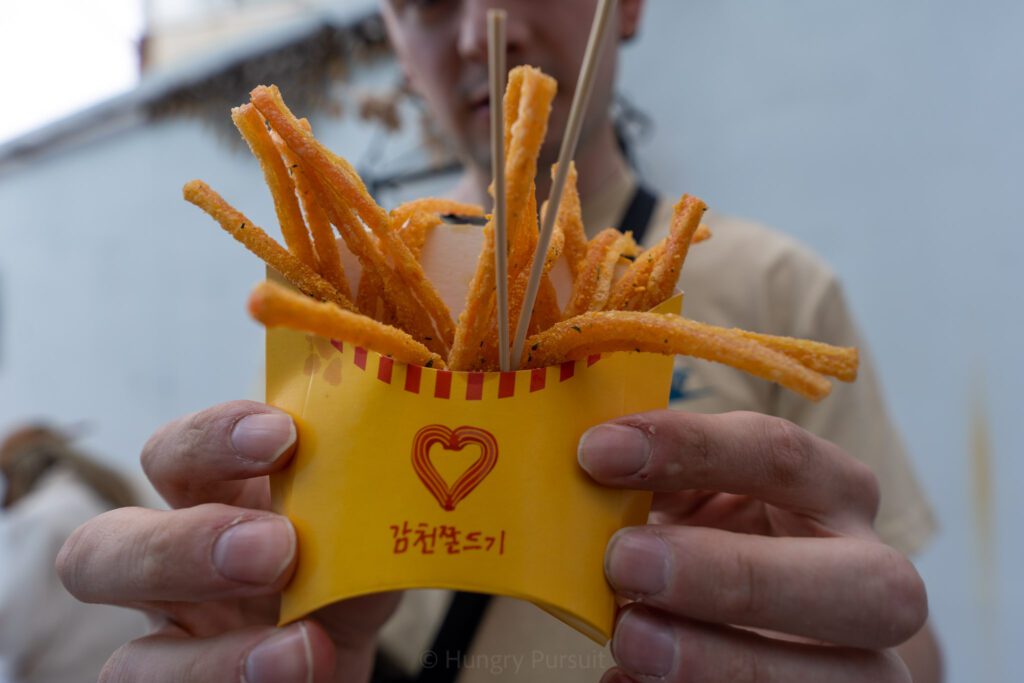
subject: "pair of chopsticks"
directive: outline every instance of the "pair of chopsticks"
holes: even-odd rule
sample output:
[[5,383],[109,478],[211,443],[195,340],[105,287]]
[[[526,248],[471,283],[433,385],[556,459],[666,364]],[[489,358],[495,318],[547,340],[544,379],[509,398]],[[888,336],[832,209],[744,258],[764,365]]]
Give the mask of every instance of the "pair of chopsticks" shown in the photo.
[[548,200],[548,210],[545,214],[534,256],[523,304],[513,342],[510,348],[507,277],[507,217],[505,177],[503,99],[506,74],[506,11],[489,9],[487,16],[490,97],[492,174],[494,182],[495,262],[500,367],[502,371],[517,371],[538,291],[546,254],[549,247],[570,165],[578,143],[585,111],[590,98],[593,82],[615,0],[599,0],[592,26],[560,150],[557,168]]

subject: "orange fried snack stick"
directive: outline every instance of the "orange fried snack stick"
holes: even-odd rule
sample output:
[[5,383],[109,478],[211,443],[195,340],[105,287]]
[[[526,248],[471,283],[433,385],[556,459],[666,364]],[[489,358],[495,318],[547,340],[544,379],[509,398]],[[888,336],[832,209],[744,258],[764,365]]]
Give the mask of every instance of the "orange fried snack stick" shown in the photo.
[[598,234],[588,245],[586,256],[580,265],[570,301],[564,313],[565,317],[572,317],[591,310],[601,310],[605,305],[610,295],[611,281],[615,266],[622,254],[634,244],[630,234],[624,235],[614,228],[607,228]]
[[318,270],[318,264],[296,196],[293,182],[267,129],[259,112],[249,103],[231,110],[232,119],[262,168],[266,182],[270,190],[283,237],[289,250],[311,269]]
[[518,99],[518,113],[509,129],[506,165],[506,199],[508,210],[508,225],[509,253],[508,266],[509,288],[509,330],[516,330],[521,314],[538,235],[535,181],[540,150],[546,135],[553,100],[557,91],[557,82],[534,67],[516,67],[510,75],[510,90],[513,83],[520,83]]
[[428,314],[387,264],[384,256],[372,237],[344,203],[331,196],[319,177],[310,176],[314,183],[332,222],[339,230],[352,252],[357,255],[363,267],[359,290],[360,304],[370,306],[364,313],[373,314],[387,321],[393,316],[395,323],[433,351],[444,356],[448,354],[448,346],[443,339],[439,338]]
[[562,319],[562,313],[558,306],[557,293],[553,284],[548,276],[544,275],[541,281],[536,302],[528,331],[530,335],[535,334],[547,329]]
[[[613,285],[611,294],[603,310],[640,310],[644,304],[643,300],[654,264],[661,259],[667,241],[666,237],[654,247],[636,254],[633,262],[623,275]],[[706,224],[700,224],[695,232],[691,241],[691,246],[711,239],[712,233]]]
[[820,400],[829,393],[831,386],[827,379],[788,356],[754,341],[729,333],[723,334],[675,315],[638,312],[609,311],[586,313],[561,322],[527,341],[525,368],[543,367],[563,361],[579,359],[584,354],[599,352],[636,351],[670,355],[681,354],[729,365],[761,378],[778,383],[812,400]]
[[[318,143],[285,106],[276,87],[261,86],[253,91],[253,101],[278,133],[300,160],[320,204],[345,241],[349,249],[361,262],[364,277],[380,283],[379,293],[384,301],[384,310],[395,310],[396,321],[408,332],[440,353],[446,353],[447,348],[437,336],[427,314],[387,264],[382,253],[344,199],[318,169],[326,169],[325,173],[335,178],[343,177],[346,184],[359,196],[365,195],[365,187],[344,160],[332,155]],[[309,163],[310,158],[315,159],[319,166]]]
[[857,347],[839,347],[815,341],[789,337],[768,335],[739,329],[731,329],[725,330],[708,325],[704,327],[719,333],[728,332],[746,339],[754,341],[790,357],[810,369],[825,375],[834,377],[844,382],[852,382],[856,380],[859,364],[859,353]]
[[[508,282],[509,329],[515,331],[521,313],[529,278],[533,254],[538,236],[535,190],[531,183],[525,210],[520,213],[520,223],[517,227],[518,239],[513,239],[512,222],[509,223],[510,255],[509,259]],[[496,310],[492,315],[494,322],[493,334],[497,337],[497,325]]]
[[660,259],[665,247],[665,239],[659,244],[639,254],[618,281],[613,285],[611,293],[605,306],[605,310],[637,310],[642,305],[646,287],[655,263]]
[[512,130],[518,118],[523,85],[526,73],[526,69],[517,67],[512,69],[508,75],[505,94],[503,98],[504,120],[504,149],[506,161],[508,160],[512,137]]
[[329,219],[317,199],[315,191],[296,157],[275,132],[271,134],[292,175],[313,241],[321,275],[347,297],[352,298],[351,289],[342,264],[339,251]]
[[[508,208],[509,270],[509,307],[510,329],[514,329],[521,307],[533,251],[537,236],[534,182],[540,148],[546,131],[551,104],[557,87],[554,80],[532,67],[517,67],[510,72],[503,103],[505,111],[506,177],[506,200]],[[458,325],[449,361],[453,369],[481,368],[490,366],[488,358],[496,346],[487,342],[490,331],[497,337],[493,223],[485,227],[485,241]]]
[[445,368],[443,360],[404,332],[360,314],[344,310],[329,302],[318,302],[274,283],[265,281],[256,286],[250,295],[248,306],[251,315],[267,327],[285,327],[359,345],[389,356],[402,363],[420,365],[426,367]]
[[381,322],[392,325],[398,325],[397,313],[388,300],[383,296],[384,286],[382,281],[376,270],[370,269],[364,271],[359,283],[357,294],[356,304],[359,311]]
[[691,241],[691,245],[697,244],[712,238],[713,234],[709,227],[705,224],[700,224],[695,232]]
[[611,287],[616,267],[623,255],[631,255],[636,253],[637,246],[631,234],[628,230],[625,234],[620,234],[612,244],[600,265],[597,280],[587,310],[594,311],[603,310],[611,294]]
[[485,215],[483,208],[478,205],[470,204],[442,198],[429,197],[412,200],[398,206],[391,210],[390,215],[394,226],[399,227],[403,225],[414,215],[418,213],[425,213],[437,215],[447,215],[481,217]]
[[[562,214],[565,212],[561,210],[553,226],[551,239],[548,250],[546,254],[543,272],[548,274],[556,261],[566,252],[567,244],[567,236],[565,232],[565,222]],[[546,200],[541,209],[540,218],[542,224],[549,208],[549,204]],[[575,278],[575,271],[573,268],[571,277]],[[562,207],[565,208],[565,200],[563,196]],[[586,247],[584,237],[584,252]]]
[[347,310],[355,310],[352,302],[305,264],[288,251],[201,181],[193,180],[185,185],[183,191],[184,198],[204,211],[217,221],[222,228],[303,292],[320,300],[332,302]]
[[449,365],[454,370],[467,370],[479,361],[479,354],[484,342],[485,328],[489,315],[495,304],[495,260],[494,256],[495,244],[494,225],[492,219],[484,228],[484,242],[467,295],[466,304],[460,315],[449,357]]
[[[510,140],[507,151],[506,170],[506,192],[508,211],[509,243],[510,252],[509,269],[510,277],[524,269],[529,270],[537,237],[537,216],[534,186],[540,149],[546,134],[552,103],[557,90],[556,81],[533,67],[518,67],[510,73],[509,90],[518,79],[517,75],[521,74],[521,93],[519,97],[518,115],[510,127]],[[510,319],[513,314],[510,301]]]
[[[581,206],[577,187],[578,179],[574,162],[572,162],[567,176],[566,183],[560,203],[559,212],[556,217],[555,230],[564,234],[564,252],[574,281],[578,274],[579,269],[586,256],[588,242],[583,224]],[[557,164],[551,169],[552,179],[557,171]]]
[[692,239],[706,210],[704,202],[688,195],[683,195],[674,207],[672,220],[666,241],[664,255],[654,263],[644,294],[642,309],[647,310],[659,304],[670,296],[675,288]]
[[548,328],[563,318],[558,302],[556,290],[549,276],[549,272],[558,259],[562,255],[565,243],[565,236],[560,227],[556,222],[546,256],[537,298],[527,334],[533,334]]
[[[378,267],[378,273],[384,282],[385,294],[392,299],[401,322],[415,325],[415,313],[425,311],[432,320],[437,335],[420,332],[419,336],[441,352],[446,354],[454,334],[454,323],[448,310],[433,285],[425,276],[419,263],[392,228],[389,215],[369,196],[363,183],[347,163],[339,163],[339,158],[329,153],[308,131],[304,130],[285,105],[276,87],[259,86],[251,92],[252,101],[312,174],[317,176],[326,192],[334,201],[329,204],[341,204],[350,208],[380,241],[382,247],[391,259],[394,272],[406,287],[390,287],[387,274]],[[409,298],[418,299],[418,308],[415,302],[408,302]],[[332,221],[340,228],[332,215]]]
[[[420,258],[424,246],[431,231],[443,222],[441,218],[437,213],[422,211],[415,211],[402,224],[396,224],[399,236],[416,258]],[[391,215],[394,221],[394,214]]]

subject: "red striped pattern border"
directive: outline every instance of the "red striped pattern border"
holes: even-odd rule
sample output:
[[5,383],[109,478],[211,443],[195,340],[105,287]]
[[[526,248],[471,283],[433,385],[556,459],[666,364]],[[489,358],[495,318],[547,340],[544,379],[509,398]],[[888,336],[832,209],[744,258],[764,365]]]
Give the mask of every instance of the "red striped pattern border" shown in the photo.
[[[531,393],[543,390],[548,384],[549,368],[539,368],[524,372],[500,372],[497,384],[497,398],[502,399],[514,397],[517,390]],[[408,364],[405,368],[404,380],[400,375],[397,379],[402,382],[404,391],[415,394],[431,391],[423,380],[423,367]],[[591,367],[603,357],[597,354],[580,361],[567,361],[557,366],[557,382],[564,382],[572,379],[580,368]],[[466,380],[465,400],[475,401],[484,399],[485,379],[488,373],[480,372],[464,372]],[[452,399],[453,371],[438,370],[434,374],[436,378],[433,389],[433,397],[440,399]],[[395,371],[395,362],[391,357],[373,355],[378,358],[376,372],[379,381],[389,384],[396,380]],[[365,372],[370,364],[370,355],[366,348],[353,345],[353,364]],[[344,343],[331,339],[331,345],[340,353],[344,353]]]

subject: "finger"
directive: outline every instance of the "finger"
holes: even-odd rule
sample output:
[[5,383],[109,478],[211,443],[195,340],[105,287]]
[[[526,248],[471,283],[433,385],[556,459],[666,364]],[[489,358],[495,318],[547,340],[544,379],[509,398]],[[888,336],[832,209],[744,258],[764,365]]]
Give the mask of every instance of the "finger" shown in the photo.
[[583,435],[579,449],[580,464],[596,481],[609,486],[664,491],[699,489],[749,495],[771,504],[816,516],[826,515],[838,519],[853,518],[870,527],[878,506],[878,484],[869,469],[836,446],[784,420],[754,413],[737,412],[719,415],[705,415],[666,410],[627,416],[592,428]]
[[772,538],[694,527],[647,526],[625,529],[613,536],[606,558],[606,574],[618,594],[670,613],[706,622],[755,627],[851,647],[878,649],[898,645],[919,631],[928,615],[925,586],[911,563],[893,549],[881,543],[853,538]]
[[174,507],[183,507],[208,502],[239,504],[246,480],[279,470],[286,465],[296,439],[295,424],[286,413],[267,405],[249,401],[232,401],[198,412],[165,425],[145,445],[141,457],[143,469],[159,493]]
[[209,504],[181,510],[159,511],[137,508],[121,508],[96,517],[75,531],[58,554],[57,570],[67,590],[84,602],[130,605],[160,601],[198,602],[208,600],[272,594],[282,589],[293,572],[296,552],[296,536],[291,523],[284,517],[266,512]]
[[256,628],[203,639],[171,635],[155,635],[132,641],[118,649],[106,664],[99,678],[100,683],[220,683],[243,680],[247,683],[325,683],[332,679],[335,666],[335,651],[330,639],[314,621],[296,623],[283,629]]
[[626,608],[617,622],[612,641],[612,653],[621,670],[607,674],[602,683],[624,680],[699,683],[718,683],[722,681],[756,681],[760,683],[909,683],[911,679],[902,661],[890,651],[871,651],[780,641],[738,629],[670,618],[642,606]]

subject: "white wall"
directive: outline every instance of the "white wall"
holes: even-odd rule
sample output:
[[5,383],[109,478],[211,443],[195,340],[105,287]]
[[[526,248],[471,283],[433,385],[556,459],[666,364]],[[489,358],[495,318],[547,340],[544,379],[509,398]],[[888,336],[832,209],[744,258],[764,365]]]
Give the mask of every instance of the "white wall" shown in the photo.
[[[225,400],[262,397],[262,330],[244,311],[248,292],[264,275],[262,264],[198,209],[182,200],[181,187],[190,179],[201,178],[252,219],[280,239],[271,199],[259,168],[244,145],[233,145],[196,119],[161,120],[67,150],[59,150],[0,178],[0,431],[37,416],[65,425],[84,423],[87,444],[103,457],[137,470],[138,454],[148,436],[165,421]],[[312,116],[313,127],[329,145],[359,159],[370,138],[366,125],[352,119],[322,121]],[[367,67],[355,81],[378,85],[394,81],[390,61]]]
[[[1024,561],[1018,488],[1024,480],[1022,408],[1024,308],[1018,291],[1024,246],[1024,193],[1021,189],[1024,142],[1024,42],[1024,4],[1016,1],[878,0],[741,2],[650,0],[641,40],[628,49],[621,78],[622,89],[657,120],[657,131],[641,151],[648,178],[664,191],[697,193],[717,209],[753,218],[792,232],[826,257],[841,274],[881,369],[890,403],[938,512],[943,531],[918,563],[929,584],[932,613],[948,655],[950,682],[1020,680],[1010,658],[1024,641],[1024,589],[1016,579]],[[993,451],[996,564],[986,567],[977,540],[985,528],[975,522],[969,451],[969,417],[972,392],[984,395]]]
[[[1022,517],[1014,488],[1024,481],[1018,388],[1024,380],[1024,359],[1017,351],[1024,321],[1014,290],[1022,249],[1020,184],[1024,95],[1020,75],[1024,5],[1008,0],[973,3],[862,0],[745,2],[651,0],[641,38],[625,52],[621,88],[657,121],[655,136],[639,149],[649,181],[667,193],[694,192],[721,211],[754,218],[792,232],[824,255],[842,275],[882,372],[891,404],[944,529],[919,562],[930,587],[934,618],[948,653],[950,681],[1012,681],[1011,647],[1024,641],[1017,614],[1024,610],[1024,589],[1014,581],[1024,550],[1014,522]],[[274,216],[257,168],[246,153],[233,153],[194,121],[163,122],[41,162],[0,182],[0,429],[33,415],[94,424],[87,445],[130,466],[148,434],[166,419],[223,400],[260,393],[261,333],[243,311],[248,288],[262,276],[258,262],[179,196],[183,182],[201,176],[263,226]],[[969,400],[977,386],[987,402],[994,458],[997,564],[987,568],[980,562],[968,454]],[[357,159],[368,139],[364,128],[315,123],[334,147]],[[978,603],[988,587],[996,597],[987,608]]]

